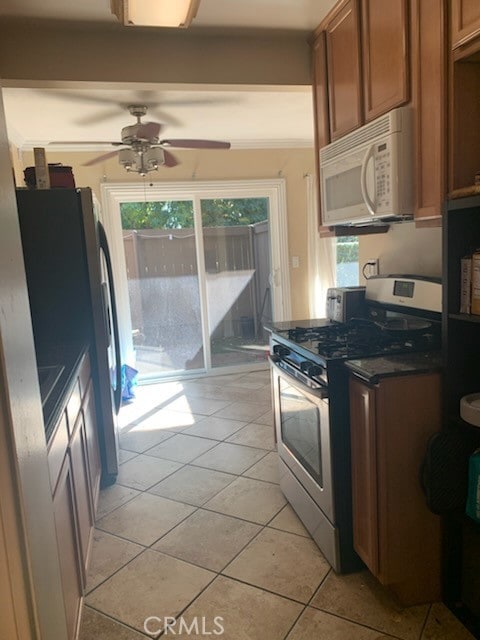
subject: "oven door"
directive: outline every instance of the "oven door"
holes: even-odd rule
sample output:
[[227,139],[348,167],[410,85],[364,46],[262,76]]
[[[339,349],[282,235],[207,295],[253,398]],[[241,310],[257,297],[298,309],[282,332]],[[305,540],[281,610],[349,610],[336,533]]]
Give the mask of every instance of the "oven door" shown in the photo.
[[329,407],[326,387],[312,389],[282,369],[275,361],[271,359],[274,417],[278,451],[280,457],[333,525],[335,520],[331,466],[330,445]]

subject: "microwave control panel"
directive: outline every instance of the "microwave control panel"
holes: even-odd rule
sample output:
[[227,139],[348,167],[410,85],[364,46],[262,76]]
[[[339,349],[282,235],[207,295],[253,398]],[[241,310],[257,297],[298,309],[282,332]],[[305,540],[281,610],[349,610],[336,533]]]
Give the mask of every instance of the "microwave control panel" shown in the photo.
[[390,141],[384,141],[376,145],[375,152],[375,172],[376,200],[377,208],[390,207],[391,203],[391,158]]

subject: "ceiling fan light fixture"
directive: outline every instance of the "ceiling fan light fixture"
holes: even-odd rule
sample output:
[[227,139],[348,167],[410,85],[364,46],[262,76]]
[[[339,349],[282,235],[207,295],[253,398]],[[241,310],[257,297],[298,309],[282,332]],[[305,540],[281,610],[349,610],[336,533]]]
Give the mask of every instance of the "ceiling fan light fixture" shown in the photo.
[[146,26],[161,27],[184,28],[188,27],[197,13],[200,2],[200,0],[111,0],[111,11],[125,26]]
[[118,156],[119,164],[122,165],[127,172],[138,173],[143,176],[152,171],[158,171],[159,166],[164,165],[165,161],[164,151],[159,147],[152,147],[141,153],[136,152],[132,149],[119,149]]

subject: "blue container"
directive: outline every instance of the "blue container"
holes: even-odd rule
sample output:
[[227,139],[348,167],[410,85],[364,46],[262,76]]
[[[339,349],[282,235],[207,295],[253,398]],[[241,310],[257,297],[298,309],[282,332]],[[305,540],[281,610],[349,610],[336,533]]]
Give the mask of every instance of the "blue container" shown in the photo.
[[480,524],[480,449],[479,449],[473,453],[469,461],[469,475],[468,492],[466,508],[466,514],[476,522]]

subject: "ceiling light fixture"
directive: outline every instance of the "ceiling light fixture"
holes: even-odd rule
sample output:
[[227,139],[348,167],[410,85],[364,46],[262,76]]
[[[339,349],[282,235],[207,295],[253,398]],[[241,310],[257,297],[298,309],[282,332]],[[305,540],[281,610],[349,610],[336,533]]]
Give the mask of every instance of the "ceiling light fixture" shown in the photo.
[[193,19],[196,15],[201,0],[111,0],[111,11],[125,26],[143,26],[187,28]]
[[165,164],[165,159],[163,150],[158,147],[152,147],[139,150],[129,149],[121,149],[118,154],[119,163],[129,172],[138,173],[143,176],[152,171],[158,171],[158,167]]

